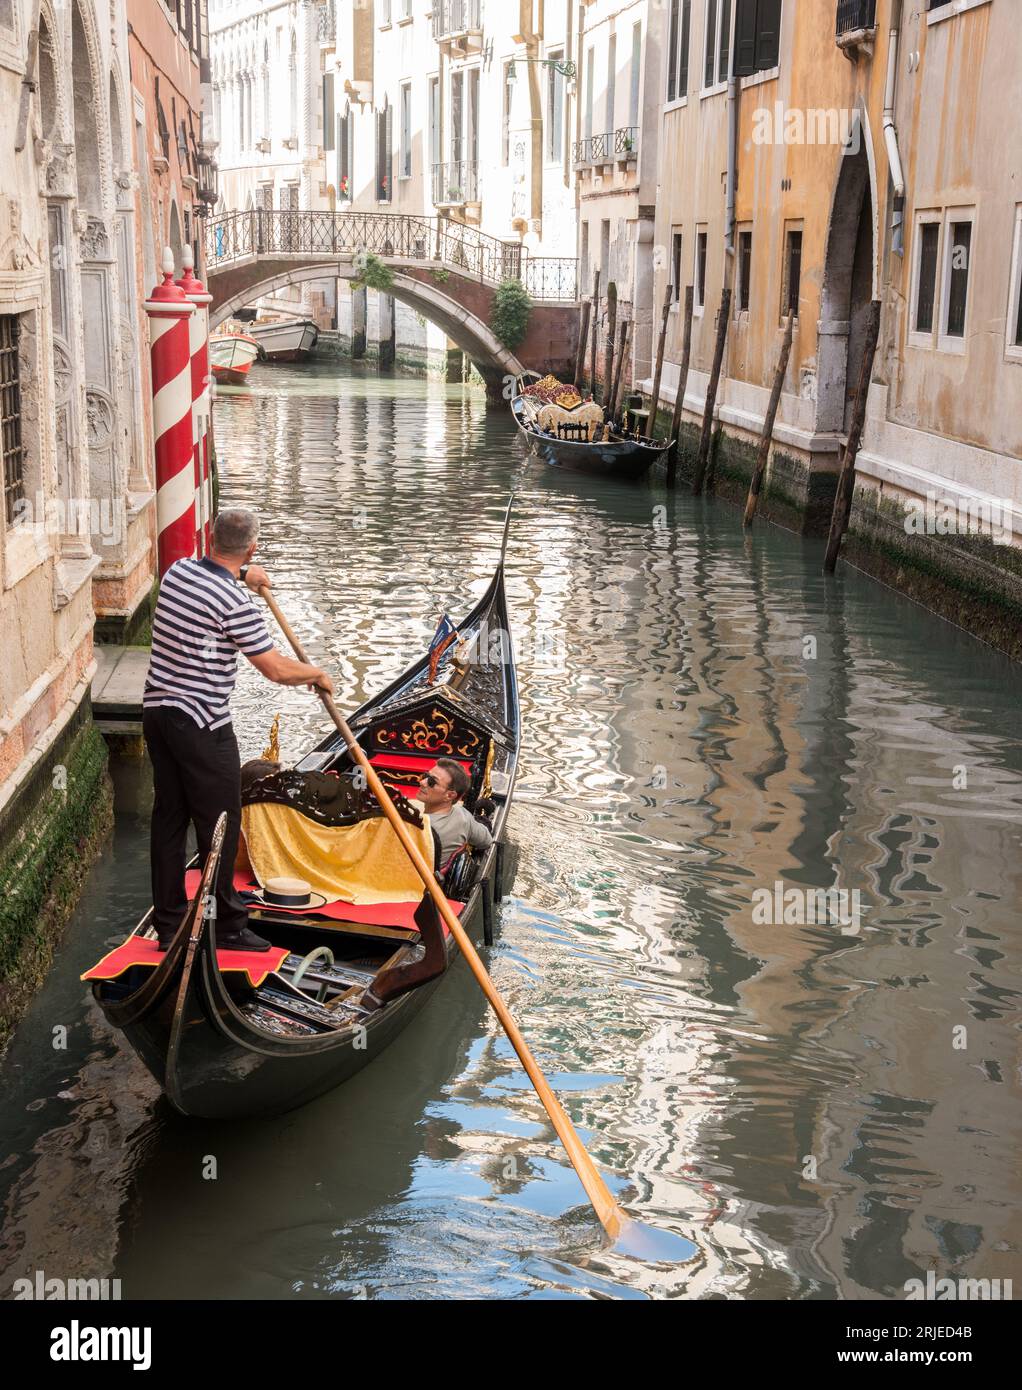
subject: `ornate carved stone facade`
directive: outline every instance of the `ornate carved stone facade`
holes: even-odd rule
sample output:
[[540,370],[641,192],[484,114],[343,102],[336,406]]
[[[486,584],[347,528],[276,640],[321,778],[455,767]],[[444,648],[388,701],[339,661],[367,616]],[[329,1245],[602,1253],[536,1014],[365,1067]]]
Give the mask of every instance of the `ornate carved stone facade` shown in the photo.
[[96,0],[14,0],[0,9],[0,103],[5,112],[0,149],[0,329],[17,347],[18,392],[17,449],[4,457],[5,506],[0,517],[0,814],[16,800],[89,693],[96,617],[108,617],[105,594],[132,581],[118,620],[125,626],[148,598],[152,574],[153,497],[151,483],[129,496],[129,480],[152,477],[142,395],[149,385],[138,373],[137,337],[124,332],[145,292],[137,271],[135,209],[122,203],[121,177],[131,180],[135,130],[124,98],[131,90],[124,5]]

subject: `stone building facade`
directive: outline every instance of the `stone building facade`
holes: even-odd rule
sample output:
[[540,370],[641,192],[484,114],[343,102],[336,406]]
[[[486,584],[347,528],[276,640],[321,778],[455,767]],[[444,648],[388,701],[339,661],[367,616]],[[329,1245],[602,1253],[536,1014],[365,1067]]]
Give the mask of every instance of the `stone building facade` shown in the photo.
[[814,535],[826,529],[859,377],[870,302],[883,304],[879,347],[869,380],[868,413],[845,556],[1020,654],[1022,637],[1012,613],[1022,596],[1022,486],[1018,394],[1022,389],[1021,256],[1022,131],[1003,114],[1022,67],[1014,8],[1002,0],[965,0],[909,6],[898,0],[740,0],[728,7],[711,0],[671,0],[662,76],[662,143],[656,223],[656,300],[671,283],[677,288],[660,405],[673,403],[681,345],[684,287],[694,285],[695,310],[683,467],[702,419],[724,283],[733,290],[718,407],[714,486],[743,497],[766,410],[787,308],[796,313],[793,342],[762,505],[769,515]]
[[866,425],[846,557],[1021,655],[1018,614],[1022,591],[1022,445],[1018,396],[1022,386],[1022,194],[1022,133],[1001,115],[1022,70],[1016,7],[1001,0],[956,0],[912,6],[897,0],[754,0],[671,0],[661,79],[662,143],[655,241],[655,300],[676,285],[660,402],[665,412],[674,401],[681,353],[683,288],[694,286],[695,316],[681,466],[689,466],[704,409],[723,285],[733,290],[720,392],[713,483],[719,492],[744,497],[774,375],[785,312],[792,307],[796,326],[761,507],[783,523],[816,535],[827,527],[862,361],[865,326],[874,299],[882,306],[880,345],[870,376]]
[[665,10],[647,0],[594,0],[582,7],[576,124],[572,156],[578,187],[579,273],[582,294],[592,294],[595,273],[599,271],[602,297],[611,283],[616,287],[619,316],[633,321],[630,353],[630,378],[641,380],[651,373],[658,311],[653,301],[654,244],[662,97],[661,92]]
[[95,622],[123,630],[151,591],[153,499],[144,418],[140,406],[133,318],[137,291],[128,37],[123,7],[106,0],[73,0],[64,4],[15,0],[0,8],[0,101],[9,114],[0,146],[0,353],[4,509],[0,524],[0,892],[0,1030],[49,957],[48,934],[36,924],[48,901],[55,916],[104,818],[104,751],[88,715]]
[[[209,127],[217,146],[221,210],[246,211],[257,208],[279,212],[325,210],[332,206],[325,179],[325,156],[333,121],[324,115],[329,96],[324,71],[332,50],[332,0],[210,0],[211,91],[208,109]],[[264,307],[302,313],[315,318],[321,328],[330,328],[336,320],[336,285],[329,279],[286,287],[264,303]]]

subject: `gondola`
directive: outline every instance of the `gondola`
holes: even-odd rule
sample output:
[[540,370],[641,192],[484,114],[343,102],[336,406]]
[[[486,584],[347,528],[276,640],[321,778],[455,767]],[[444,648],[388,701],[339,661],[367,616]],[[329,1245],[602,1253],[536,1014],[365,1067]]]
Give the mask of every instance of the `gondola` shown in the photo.
[[650,440],[633,436],[611,426],[608,437],[595,442],[559,437],[540,428],[533,418],[528,399],[520,390],[511,402],[511,410],[520,434],[529,452],[551,466],[572,471],[580,471],[613,479],[633,480],[644,476],[656,461],[662,458],[670,446],[670,441]]
[[[456,949],[428,895],[420,902],[355,908],[341,902],[321,911],[251,906],[249,925],[274,945],[271,953],[240,958],[216,951],[215,928],[202,909],[216,870],[217,845],[204,866],[193,865],[188,882],[193,902],[168,952],[158,955],[149,913],[124,944],[86,975],[107,1021],[122,1031],[180,1113],[214,1119],[273,1116],[295,1108],[344,1082],[373,1059],[408,1026],[441,982]],[[348,721],[357,740],[386,784],[403,819],[423,825],[409,797],[418,776],[443,755],[460,760],[472,777],[467,805],[488,801],[494,842],[482,855],[461,854],[448,869],[441,885],[466,929],[491,939],[494,906],[509,888],[513,867],[505,835],[518,758],[520,717],[504,585],[503,550],[500,564],[482,600],[458,629],[461,640],[438,659],[424,656]],[[286,801],[311,817],[318,814],[314,793],[305,790],[321,773],[332,774],[343,823],[383,815],[338,732],[317,746],[296,768],[258,783],[245,796]]]

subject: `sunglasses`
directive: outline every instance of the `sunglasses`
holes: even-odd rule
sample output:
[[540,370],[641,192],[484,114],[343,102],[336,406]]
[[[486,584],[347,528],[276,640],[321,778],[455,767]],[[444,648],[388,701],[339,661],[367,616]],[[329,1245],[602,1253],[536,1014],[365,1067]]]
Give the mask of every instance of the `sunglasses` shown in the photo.
[[420,784],[424,783],[430,787],[444,789],[438,779],[433,774],[426,774],[419,778]]

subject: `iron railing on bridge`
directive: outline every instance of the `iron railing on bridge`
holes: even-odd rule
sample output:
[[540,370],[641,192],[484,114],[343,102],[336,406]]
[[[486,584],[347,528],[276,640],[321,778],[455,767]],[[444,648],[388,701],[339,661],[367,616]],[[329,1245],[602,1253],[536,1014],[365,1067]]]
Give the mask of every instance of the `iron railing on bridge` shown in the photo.
[[420,217],[399,214],[255,209],[208,219],[205,228],[205,259],[207,272],[212,275],[236,262],[278,256],[317,256],[347,258],[362,250],[382,257],[438,264],[471,278],[494,285],[506,279],[521,279],[533,299],[571,301],[577,297],[577,260],[572,258],[530,257],[518,241],[505,241],[448,219]]
[[555,300],[573,302],[578,298],[578,258],[530,257],[525,260],[523,282],[531,298],[535,300]]

